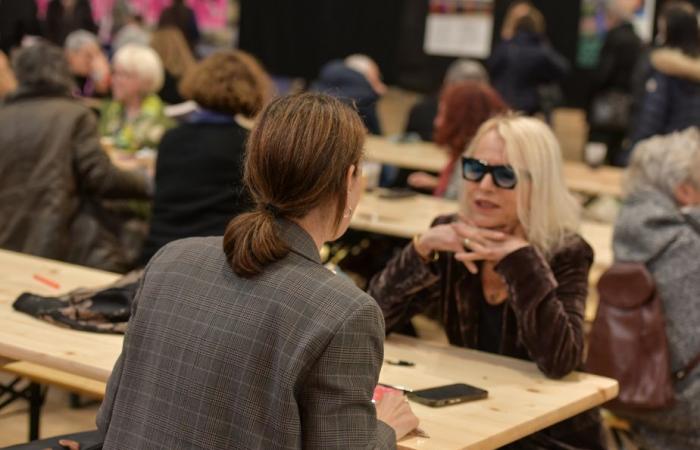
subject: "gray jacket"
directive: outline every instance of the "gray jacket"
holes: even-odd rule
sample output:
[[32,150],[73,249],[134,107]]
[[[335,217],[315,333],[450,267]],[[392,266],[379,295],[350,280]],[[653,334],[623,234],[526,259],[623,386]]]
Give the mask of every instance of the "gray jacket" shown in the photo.
[[144,199],[149,196],[145,176],[120,170],[112,164],[100,145],[96,119],[91,111],[74,99],[54,94],[17,91],[0,109],[0,247],[12,250],[122,273],[130,268],[129,256],[118,236],[122,222],[106,213],[100,202],[107,199]]
[[[671,356],[671,364],[674,371],[682,368],[700,352],[700,276],[700,236],[684,219],[672,199],[655,190],[635,193],[625,200],[615,227],[614,244],[615,259],[623,261],[646,262],[654,256],[659,255],[648,267],[654,278],[663,304],[666,321],[666,329]],[[696,368],[686,379],[676,385],[676,404],[672,409],[639,415],[633,418],[636,430],[642,439],[645,449],[677,449],[700,448],[700,368]],[[700,207],[688,210],[689,215],[700,221]]]
[[383,316],[375,301],[343,277],[335,275],[322,266],[317,248],[308,234],[291,222],[281,221],[280,229],[292,252],[253,279],[240,278],[232,272],[223,253],[221,237],[183,239],[167,245],[149,262],[136,297],[122,352],[114,368],[97,421],[98,427],[105,435],[105,449],[201,449],[396,448],[394,430],[378,420],[371,399],[382,366],[384,330]]

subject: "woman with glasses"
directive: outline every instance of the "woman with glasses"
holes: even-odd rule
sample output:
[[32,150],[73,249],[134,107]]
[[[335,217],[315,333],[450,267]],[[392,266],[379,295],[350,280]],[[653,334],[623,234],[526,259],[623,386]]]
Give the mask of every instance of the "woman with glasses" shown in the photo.
[[[564,184],[560,148],[551,130],[540,120],[525,117],[497,116],[482,125],[461,159],[463,178],[459,214],[436,218],[430,229],[414,238],[371,282],[369,292],[382,308],[388,332],[401,327],[413,316],[436,304],[440,307],[442,323],[451,344],[533,361],[544,374],[553,378],[563,377],[582,365],[584,341],[583,320],[589,270],[593,260],[593,250],[577,233],[579,206]],[[589,411],[524,439],[516,448],[604,448],[597,413]]]
[[162,63],[157,53],[152,48],[129,43],[118,50],[112,59],[113,71],[111,82],[113,100],[104,103],[100,112],[100,132],[102,136],[110,139],[113,146],[119,149],[133,152],[145,148],[156,148],[163,134],[172,124],[165,115],[163,102],[156,93],[162,88],[164,76]]

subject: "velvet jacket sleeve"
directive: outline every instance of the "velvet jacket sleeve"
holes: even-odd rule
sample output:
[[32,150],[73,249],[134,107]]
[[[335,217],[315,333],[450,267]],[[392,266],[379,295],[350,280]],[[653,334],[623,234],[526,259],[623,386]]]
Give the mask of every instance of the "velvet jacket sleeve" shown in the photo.
[[435,263],[426,263],[416,251],[411,242],[403,250],[390,261],[383,271],[376,275],[371,281],[368,292],[377,302],[382,310],[385,320],[387,333],[406,322],[412,317],[425,309],[430,304],[440,299],[439,266]]
[[515,251],[500,261],[496,267],[496,271],[503,276],[508,287],[511,306],[515,314],[518,325],[518,333],[531,358],[545,375],[554,378],[563,377],[580,366],[583,356],[584,339],[583,328],[583,318],[588,289],[588,275],[593,259],[593,252],[590,246],[579,237],[571,237],[568,244],[548,262],[538,250],[530,246]]

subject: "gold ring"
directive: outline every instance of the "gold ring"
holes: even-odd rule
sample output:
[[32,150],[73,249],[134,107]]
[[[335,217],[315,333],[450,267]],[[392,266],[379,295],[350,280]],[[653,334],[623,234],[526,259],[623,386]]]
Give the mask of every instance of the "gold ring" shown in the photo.
[[464,238],[463,240],[463,244],[465,247],[469,247],[469,246],[471,242],[472,241],[468,238]]

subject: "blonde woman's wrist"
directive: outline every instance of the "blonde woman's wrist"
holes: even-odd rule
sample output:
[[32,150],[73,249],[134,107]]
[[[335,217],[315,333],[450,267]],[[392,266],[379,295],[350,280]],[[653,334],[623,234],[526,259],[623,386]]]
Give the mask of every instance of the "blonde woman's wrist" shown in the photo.
[[435,250],[430,249],[426,249],[424,244],[421,240],[422,236],[421,234],[416,234],[413,239],[412,244],[416,252],[424,262],[429,263],[437,260],[439,255]]

